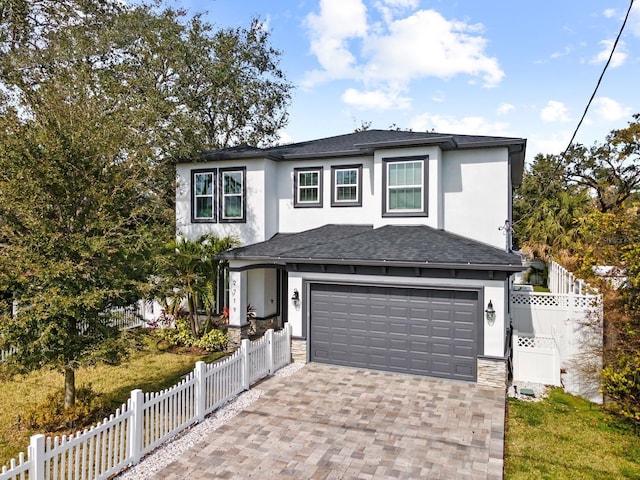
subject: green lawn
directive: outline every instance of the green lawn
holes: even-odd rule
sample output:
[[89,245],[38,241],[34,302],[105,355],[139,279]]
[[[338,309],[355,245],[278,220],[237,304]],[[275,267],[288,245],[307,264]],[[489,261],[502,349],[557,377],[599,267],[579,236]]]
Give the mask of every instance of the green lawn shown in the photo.
[[505,476],[506,480],[525,479],[640,479],[640,430],[629,423],[607,413],[600,407],[554,388],[548,398],[540,402],[534,403],[509,399],[506,432],[505,459]]
[[[79,370],[76,375],[76,387],[91,384],[93,391],[101,395],[100,402],[112,412],[129,398],[131,390],[139,388],[145,391],[158,391],[172,386],[178,382],[181,376],[191,371],[198,360],[211,361],[223,355],[219,353],[205,357],[194,354],[176,354],[159,351],[150,332],[139,332],[144,344],[143,350],[133,352],[128,361],[118,367],[100,366]],[[47,395],[63,388],[63,377],[60,373],[49,371],[41,371],[25,376],[17,376],[12,379],[0,380],[0,469],[21,452],[26,452],[30,436],[41,431],[33,431],[23,425],[20,419],[27,408],[41,403]],[[103,420],[97,417],[91,424]],[[91,425],[77,425],[76,429]]]

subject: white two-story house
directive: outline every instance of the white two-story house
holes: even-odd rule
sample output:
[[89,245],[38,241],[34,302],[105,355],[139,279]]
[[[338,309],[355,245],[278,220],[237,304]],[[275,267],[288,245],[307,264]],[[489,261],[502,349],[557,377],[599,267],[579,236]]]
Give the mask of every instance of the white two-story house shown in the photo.
[[506,333],[509,321],[508,278],[522,268],[519,256],[509,252],[509,224],[511,220],[512,190],[521,183],[526,145],[525,139],[399,131],[369,130],[345,135],[270,148],[240,147],[203,152],[201,162],[179,164],[176,213],[178,235],[194,239],[206,233],[237,236],[243,246],[224,255],[229,261],[227,298],[220,294],[219,305],[227,304],[230,310],[229,335],[234,342],[247,335],[247,304],[253,305],[257,319],[271,319],[292,325],[293,335],[307,340],[308,361],[504,385],[506,368]]

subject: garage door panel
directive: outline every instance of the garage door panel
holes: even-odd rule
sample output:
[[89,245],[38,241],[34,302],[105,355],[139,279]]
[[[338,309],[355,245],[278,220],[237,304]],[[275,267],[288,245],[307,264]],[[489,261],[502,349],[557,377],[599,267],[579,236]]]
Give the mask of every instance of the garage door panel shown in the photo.
[[390,337],[388,344],[390,350],[399,350],[405,352],[409,349],[409,343],[407,335],[403,338],[396,338]]
[[478,302],[476,292],[457,292],[453,291],[347,285],[313,284],[311,288],[310,327],[311,361],[376,369],[474,381],[476,376]]
[[390,335],[397,334],[401,334],[405,336],[408,335],[409,331],[408,324],[404,322],[399,321],[395,318],[391,318],[388,322],[388,332]]

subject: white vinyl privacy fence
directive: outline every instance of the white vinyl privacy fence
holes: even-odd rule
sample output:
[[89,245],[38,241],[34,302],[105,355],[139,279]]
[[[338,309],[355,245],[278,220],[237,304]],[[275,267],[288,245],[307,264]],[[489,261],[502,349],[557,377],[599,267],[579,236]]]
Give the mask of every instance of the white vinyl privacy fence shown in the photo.
[[561,379],[560,354],[557,340],[553,335],[531,334],[522,334],[514,329],[512,350],[513,358],[513,382],[525,381],[557,386],[561,386]]
[[254,342],[244,340],[240,348],[232,355],[220,361],[209,364],[198,362],[194,370],[178,384],[171,388],[160,392],[144,393],[140,390],[132,390],[130,399],[116,412],[96,426],[73,435],[52,438],[41,435],[32,435],[27,455],[22,454],[7,467],[3,467],[0,480],[55,480],[106,479],[128,466],[138,463],[143,456],[188,427],[203,420],[210,413],[241,392],[248,389],[251,384],[290,363],[291,355],[291,329],[289,325],[279,333],[269,329],[262,338]]
[[518,290],[511,290],[510,309],[513,328],[512,348],[514,381],[526,381],[563,386],[568,392],[601,402],[602,398],[598,393],[599,385],[597,375],[588,375],[588,371],[597,372],[602,365],[602,304],[600,295],[589,293],[590,288],[584,281],[575,279],[571,273],[553,261],[549,269],[549,286],[551,291],[547,293]]

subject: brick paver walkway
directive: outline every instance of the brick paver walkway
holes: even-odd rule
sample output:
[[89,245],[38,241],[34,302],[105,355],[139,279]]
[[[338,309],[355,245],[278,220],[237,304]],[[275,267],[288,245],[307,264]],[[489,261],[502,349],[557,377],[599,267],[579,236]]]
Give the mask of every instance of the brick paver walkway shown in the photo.
[[193,448],[154,477],[160,479],[383,479],[502,479],[505,395],[503,391],[465,383],[323,365],[311,363],[290,377],[273,377],[254,387],[264,392],[260,399],[211,435],[209,439]]

